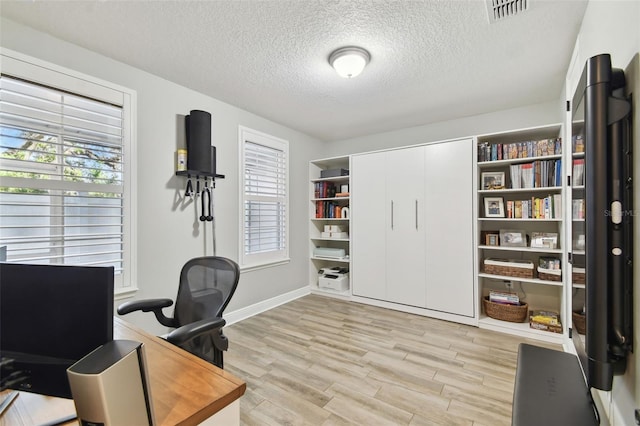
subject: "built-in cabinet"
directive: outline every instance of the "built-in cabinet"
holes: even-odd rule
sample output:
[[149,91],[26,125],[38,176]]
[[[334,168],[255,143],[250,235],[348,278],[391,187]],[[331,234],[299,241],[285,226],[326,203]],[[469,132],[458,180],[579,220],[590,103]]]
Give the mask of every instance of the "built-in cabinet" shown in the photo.
[[[309,215],[310,219],[309,232],[309,284],[312,292],[326,294],[345,298],[349,298],[351,294],[350,287],[350,199],[351,191],[349,167],[350,157],[336,157],[312,161],[309,166],[310,194]],[[320,281],[326,276],[330,276],[331,281]]]
[[351,199],[352,224],[351,228],[352,252],[351,274],[354,296],[366,298],[456,315],[475,317],[473,231],[473,144],[471,138],[378,152],[353,155],[351,167],[351,181],[353,192]]
[[[567,299],[574,295],[574,306],[579,305],[584,286],[580,281],[580,257],[583,253],[584,223],[579,204],[585,190],[576,176],[584,154],[564,142],[562,124],[539,127],[313,161],[310,165],[310,258],[309,279],[311,291],[473,325],[530,338],[561,342],[568,336],[569,312]],[[522,320],[506,321],[487,315],[483,300],[492,292],[516,293],[527,308]],[[533,311],[557,312],[560,317],[560,326],[542,330],[530,327],[529,314]],[[348,272],[348,287],[337,290],[318,285],[323,272],[339,269]],[[342,248],[345,257],[317,256],[317,247]],[[348,190],[338,195],[318,190],[325,184]],[[566,163],[573,167],[573,188],[568,188]],[[339,237],[326,233],[329,225],[338,225]],[[323,170],[343,170],[339,176],[323,176]],[[336,213],[335,206],[349,211],[345,218]],[[524,272],[512,266],[530,264]],[[331,203],[329,210],[318,208]],[[569,265],[569,254],[573,257],[573,265]]]
[[[567,268],[567,246],[564,240],[566,211],[565,190],[565,173],[563,165],[562,125],[549,126],[478,137],[477,188],[479,306],[483,307],[478,322],[479,326],[528,337],[552,341],[561,341],[566,331],[564,285]],[[505,314],[506,320],[487,315],[483,300],[492,293],[509,293],[517,295],[521,304],[527,303],[527,309],[521,310],[524,316],[518,321]],[[537,311],[554,312],[560,316],[560,325],[544,330],[533,328],[529,321],[530,313]]]

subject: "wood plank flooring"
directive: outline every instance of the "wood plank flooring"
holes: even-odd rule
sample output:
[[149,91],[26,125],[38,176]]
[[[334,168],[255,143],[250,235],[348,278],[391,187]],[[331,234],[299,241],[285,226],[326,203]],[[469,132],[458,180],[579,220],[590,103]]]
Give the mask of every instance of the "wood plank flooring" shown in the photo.
[[560,346],[529,340],[468,326],[386,309],[314,295],[309,295],[224,328],[231,344],[225,356],[225,369],[246,381],[248,389],[240,401],[241,425],[462,425],[487,426],[510,425],[512,400],[518,343],[525,342],[560,350]]

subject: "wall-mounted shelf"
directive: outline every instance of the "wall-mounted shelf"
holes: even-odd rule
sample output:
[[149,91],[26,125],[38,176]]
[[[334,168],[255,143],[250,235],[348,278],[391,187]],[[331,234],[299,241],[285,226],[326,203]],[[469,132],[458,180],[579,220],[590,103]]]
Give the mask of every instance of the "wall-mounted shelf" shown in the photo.
[[216,174],[208,172],[199,171],[195,170],[186,170],[182,171],[178,171],[176,172],[176,176],[184,176],[190,178],[195,177],[193,178],[208,177],[212,177],[215,179],[224,179],[225,175],[220,174]]

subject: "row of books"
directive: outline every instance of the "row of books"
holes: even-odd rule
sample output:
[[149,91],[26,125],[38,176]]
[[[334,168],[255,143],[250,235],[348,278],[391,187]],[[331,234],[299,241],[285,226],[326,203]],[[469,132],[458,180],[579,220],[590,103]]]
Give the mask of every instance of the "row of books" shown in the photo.
[[315,201],[316,207],[315,218],[342,218],[342,210],[344,207],[334,202],[324,201]]
[[510,165],[510,176],[513,189],[547,187],[560,186],[562,183],[562,163],[560,159],[555,160],[539,160],[528,163]]
[[560,155],[562,152],[562,142],[561,138],[554,138],[550,139],[546,139],[527,141],[508,143],[495,143],[485,142],[478,145],[478,162],[495,161],[506,159],[514,159],[527,158],[551,155]]
[[323,182],[316,182],[314,185],[314,198],[331,198],[336,196],[337,190],[335,184],[332,182],[325,181]]
[[580,186],[584,185],[584,159],[574,159],[573,162],[572,178],[572,182],[573,186]]
[[508,200],[506,203],[506,217],[520,219],[554,219],[562,217],[562,205],[561,194],[554,194],[543,198],[533,197],[529,200]]

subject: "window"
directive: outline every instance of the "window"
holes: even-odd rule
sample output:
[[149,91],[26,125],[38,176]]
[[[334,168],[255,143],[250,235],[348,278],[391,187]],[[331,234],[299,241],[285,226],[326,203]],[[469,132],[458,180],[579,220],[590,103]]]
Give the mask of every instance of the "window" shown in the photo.
[[240,258],[242,266],[247,267],[278,263],[288,260],[288,142],[244,127],[240,127],[241,165],[240,169],[242,190],[241,209],[243,216],[241,231]]
[[111,266],[115,268],[116,293],[130,290],[132,272],[131,187],[131,94],[107,89],[102,85],[69,74],[17,60],[3,54],[3,70],[0,79],[0,222],[0,246],[5,246],[7,262],[50,264]]

